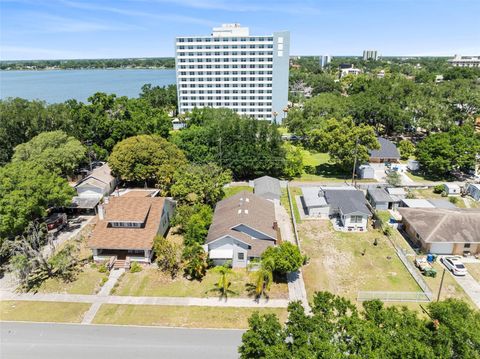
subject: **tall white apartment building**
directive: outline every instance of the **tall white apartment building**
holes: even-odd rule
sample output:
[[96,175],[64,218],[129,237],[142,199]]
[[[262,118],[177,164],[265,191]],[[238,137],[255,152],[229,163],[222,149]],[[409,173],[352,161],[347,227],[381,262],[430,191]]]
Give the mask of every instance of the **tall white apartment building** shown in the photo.
[[319,64],[322,69],[326,66],[331,62],[331,56],[329,55],[320,55],[319,58]]
[[377,50],[364,50],[363,53],[363,60],[365,61],[370,60],[374,60],[374,61],[378,60],[378,54]]
[[480,67],[480,56],[475,57],[473,56],[467,56],[455,55],[453,59],[448,60],[449,64],[455,67]]
[[242,27],[238,24],[225,24],[220,27],[214,28],[211,36],[189,36],[176,38],[176,75],[178,100],[180,113],[188,112],[195,108],[209,107],[216,108],[229,108],[240,114],[254,117],[258,119],[281,119],[288,102],[289,58],[290,38],[289,31],[276,32],[271,35],[251,36],[247,27]]

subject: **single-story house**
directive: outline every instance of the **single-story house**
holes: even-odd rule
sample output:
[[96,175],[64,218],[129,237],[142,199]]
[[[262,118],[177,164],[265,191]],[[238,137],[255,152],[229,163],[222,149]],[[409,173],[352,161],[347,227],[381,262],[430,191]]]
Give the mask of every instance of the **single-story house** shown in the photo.
[[266,199],[275,200],[279,201],[281,196],[281,192],[280,181],[276,178],[268,176],[264,176],[259,178],[258,178],[253,181],[254,185],[254,193],[258,196],[262,197]]
[[437,254],[447,254],[462,255],[467,252],[473,254],[480,254],[480,209],[443,209],[439,208],[435,209],[421,208],[400,208],[399,211],[402,216],[402,222],[405,230],[412,240],[419,244],[425,252]]
[[425,199],[402,199],[400,202],[399,207],[406,208],[435,208],[435,206],[429,201]]
[[380,149],[376,150],[369,150],[370,156],[369,162],[374,163],[386,163],[384,162],[397,163],[400,159],[400,155],[396,145],[392,142],[382,137],[378,137],[377,139],[380,145]]
[[104,204],[98,206],[98,221],[87,244],[92,249],[94,261],[107,261],[113,256],[120,261],[129,260],[147,263],[151,262],[153,255],[153,246],[154,238],[158,235],[164,236],[168,230],[175,207],[175,201],[169,198],[157,197],[141,197],[137,196],[129,197],[112,197]]
[[480,184],[474,184],[470,183],[467,187],[466,191],[471,197],[477,201],[480,201]]
[[221,265],[228,261],[231,262],[232,267],[246,267],[254,259],[260,258],[263,252],[269,247],[277,244],[278,236],[278,229],[275,217],[275,208],[273,202],[247,191],[242,191],[217,203],[204,247],[215,265]]
[[459,185],[451,183],[446,183],[443,185],[445,193],[450,196],[453,195],[459,195],[461,194],[461,190]]
[[305,214],[311,217],[316,217],[326,219],[328,219],[330,214],[330,207],[326,201],[325,197],[324,192],[321,187],[302,187],[302,204],[305,209]]
[[366,204],[367,203],[363,192],[359,190],[332,190],[325,188],[325,198],[330,207],[330,216],[338,216],[342,226],[349,231],[363,231],[367,230],[368,218],[371,214],[371,213]]
[[402,199],[405,198],[407,193],[406,192],[404,189],[405,188],[397,187],[389,187],[385,189],[389,195],[397,197],[398,199]]
[[375,177],[375,170],[371,165],[365,164],[363,164],[358,167],[357,172],[358,177],[362,179],[374,179]]
[[444,199],[431,199],[427,200],[436,208],[451,209],[459,208],[457,206],[448,200]]
[[106,163],[101,166],[96,168],[85,178],[75,185],[76,190],[79,197],[95,197],[100,198],[108,196],[114,191],[117,184],[116,178],[111,174],[111,170],[108,164]]
[[388,210],[390,209],[395,210],[398,206],[400,202],[400,198],[394,195],[389,194],[386,189],[380,188],[370,187],[367,191],[367,199],[375,210]]
[[181,120],[177,118],[176,117],[173,121],[172,119],[172,124],[173,130],[178,130],[182,129],[186,127],[186,122]]

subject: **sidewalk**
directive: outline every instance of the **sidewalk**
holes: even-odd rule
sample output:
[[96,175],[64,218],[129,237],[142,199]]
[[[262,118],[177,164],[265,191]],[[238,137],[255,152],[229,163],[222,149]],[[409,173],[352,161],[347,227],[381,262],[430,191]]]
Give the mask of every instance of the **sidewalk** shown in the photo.
[[[301,301],[306,311],[309,312],[311,311],[308,301],[304,284],[303,277],[301,271],[296,272],[288,273],[287,278],[289,293],[289,301]],[[295,244],[294,236],[290,218],[285,208],[276,202],[275,207],[275,211],[277,222],[281,232],[282,240]]]
[[245,298],[229,298],[228,300],[217,298],[171,297],[146,297],[124,296],[110,296],[88,295],[65,294],[51,293],[22,293],[0,292],[0,300],[5,301],[9,300],[14,301],[35,301],[58,302],[63,302],[109,304],[123,304],[146,305],[177,306],[199,306],[222,307],[237,307],[260,308],[286,308],[290,300],[284,299],[272,299],[268,300],[264,299],[257,301],[253,299]]

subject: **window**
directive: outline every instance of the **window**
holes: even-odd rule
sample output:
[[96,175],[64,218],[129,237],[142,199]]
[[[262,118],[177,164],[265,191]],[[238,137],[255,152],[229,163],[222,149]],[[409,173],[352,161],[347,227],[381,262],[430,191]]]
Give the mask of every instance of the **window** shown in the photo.
[[352,223],[361,223],[362,221],[362,216],[351,216],[350,221]]
[[471,246],[471,244],[469,243],[465,243],[464,245],[464,249],[469,249]]

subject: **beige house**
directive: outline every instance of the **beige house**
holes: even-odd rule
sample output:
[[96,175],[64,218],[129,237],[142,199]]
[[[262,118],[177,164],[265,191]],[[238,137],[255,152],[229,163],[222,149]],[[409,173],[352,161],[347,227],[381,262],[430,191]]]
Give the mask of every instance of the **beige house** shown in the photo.
[[111,197],[107,204],[98,206],[98,221],[87,244],[92,249],[94,261],[106,261],[112,258],[120,263],[134,261],[150,263],[153,256],[153,243],[156,235],[166,235],[175,206],[175,202],[169,198],[128,195],[130,196]]
[[413,241],[420,245],[425,252],[437,254],[449,254],[462,255],[465,253],[476,254],[480,254],[480,209],[463,209],[425,208],[399,208],[398,210],[402,216],[402,220],[405,231]]

